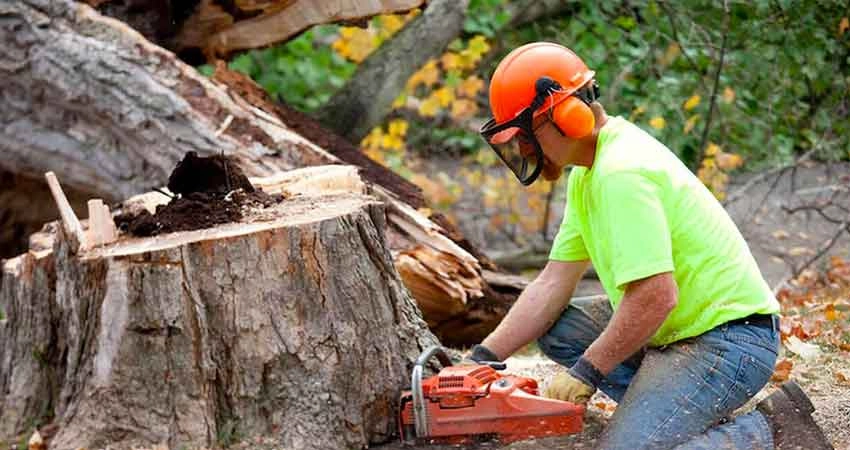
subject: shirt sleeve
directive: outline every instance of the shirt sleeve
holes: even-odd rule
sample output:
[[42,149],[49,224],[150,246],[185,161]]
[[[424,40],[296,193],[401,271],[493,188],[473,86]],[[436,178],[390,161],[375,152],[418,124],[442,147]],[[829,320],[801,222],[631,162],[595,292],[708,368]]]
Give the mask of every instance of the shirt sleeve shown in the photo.
[[661,273],[673,271],[672,240],[663,202],[663,193],[660,186],[644,175],[635,173],[616,173],[608,176],[601,184],[599,195],[599,214],[601,214],[602,233],[595,238],[607,239],[614,282],[618,289],[624,289],[627,283]]
[[570,207],[570,202],[568,202],[565,209],[565,214],[559,229],[556,235],[548,259],[558,261],[567,262],[587,260],[589,257],[584,241],[578,229],[575,209]]

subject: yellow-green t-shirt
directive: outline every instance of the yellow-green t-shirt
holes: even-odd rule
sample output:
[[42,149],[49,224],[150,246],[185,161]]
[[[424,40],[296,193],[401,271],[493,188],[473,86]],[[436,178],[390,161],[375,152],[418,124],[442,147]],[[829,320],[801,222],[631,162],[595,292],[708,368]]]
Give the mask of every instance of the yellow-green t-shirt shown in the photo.
[[550,253],[550,259],[560,261],[591,260],[614,309],[618,307],[628,283],[663,272],[672,272],[678,287],[678,303],[652,339],[650,345],[659,346],[701,334],[725,322],[757,313],[779,313],[779,305],[765,281],[744,239],[723,207],[693,173],[665,146],[638,127],[622,118],[612,116],[602,128],[598,138],[595,159],[590,169],[583,167],[573,168],[568,178],[567,203],[564,218]]

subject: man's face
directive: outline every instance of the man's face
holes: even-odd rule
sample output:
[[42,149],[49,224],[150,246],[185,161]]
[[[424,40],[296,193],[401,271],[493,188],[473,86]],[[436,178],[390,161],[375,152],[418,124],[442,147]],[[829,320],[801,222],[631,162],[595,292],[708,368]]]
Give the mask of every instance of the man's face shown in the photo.
[[542,176],[549,181],[557,180],[563,173],[564,168],[570,161],[567,156],[574,153],[577,141],[562,135],[551,121],[547,114],[542,114],[534,118],[533,125],[535,132],[535,136],[540,144],[544,154],[544,164],[542,172]]

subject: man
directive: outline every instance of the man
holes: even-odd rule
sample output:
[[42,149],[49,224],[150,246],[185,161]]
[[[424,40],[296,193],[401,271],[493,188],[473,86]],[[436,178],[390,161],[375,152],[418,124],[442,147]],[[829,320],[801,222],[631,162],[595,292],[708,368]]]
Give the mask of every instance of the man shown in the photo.
[[[814,408],[797,384],[788,383],[758,405],[757,410],[722,423],[766,384],[772,374],[779,346],[778,321],[779,305],[761,275],[747,245],[727,213],[706,188],[665,146],[624,118],[608,116],[599,102],[594,73],[570,50],[554,43],[532,43],[514,50],[500,62],[490,81],[490,102],[494,117],[481,130],[482,136],[525,186],[539,177],[556,180],[568,164],[574,166],[569,175],[566,210],[546,267],[524,292],[496,330],[470,353],[474,361],[502,360],[535,338],[546,355],[567,368],[550,380],[546,395],[573,402],[586,402],[598,388],[620,403],[600,442],[601,448],[832,449],[810,414]],[[591,261],[609,298],[605,301],[570,301],[573,290]]]

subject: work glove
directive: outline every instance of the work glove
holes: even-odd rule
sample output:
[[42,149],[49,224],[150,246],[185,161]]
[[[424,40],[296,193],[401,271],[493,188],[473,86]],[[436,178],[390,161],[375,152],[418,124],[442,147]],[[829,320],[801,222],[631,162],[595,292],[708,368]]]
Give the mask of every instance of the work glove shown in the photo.
[[479,344],[472,347],[471,351],[461,360],[460,365],[469,365],[480,364],[486,362],[493,362],[502,361],[494,353],[484,346]]
[[567,370],[555,375],[546,388],[544,395],[548,398],[583,404],[587,403],[597,389],[588,385],[584,382],[570,374]]
[[586,359],[582,356],[573,367],[564,372],[559,373],[551,380],[544,393],[545,396],[549,398],[583,404],[587,403],[592,396],[596,391],[598,385],[604,377],[601,372],[597,369]]

